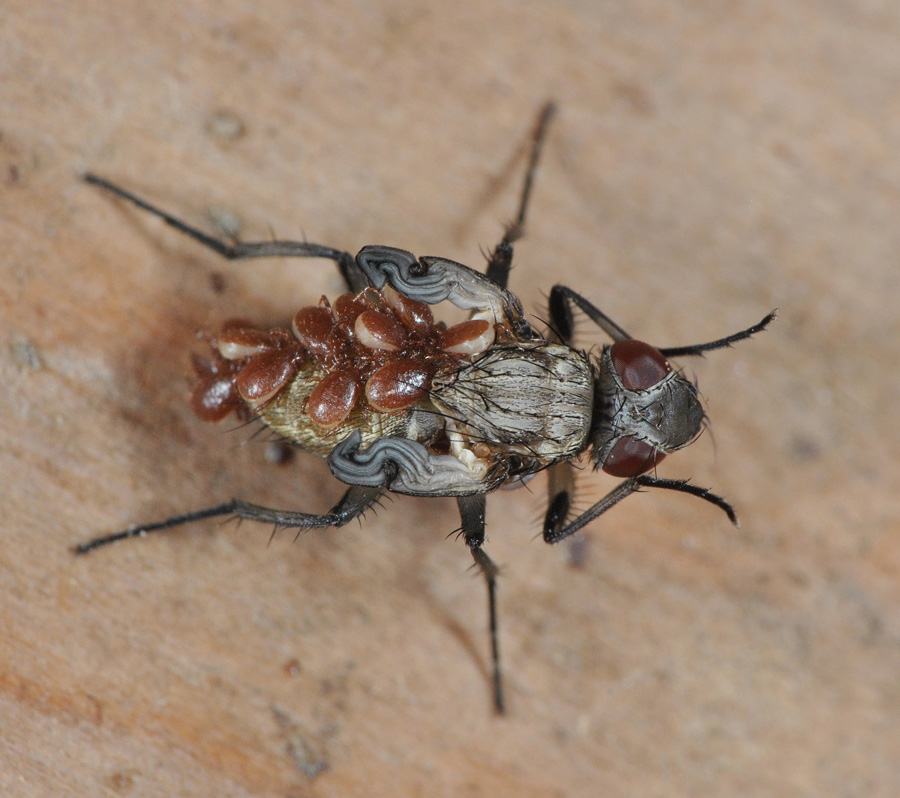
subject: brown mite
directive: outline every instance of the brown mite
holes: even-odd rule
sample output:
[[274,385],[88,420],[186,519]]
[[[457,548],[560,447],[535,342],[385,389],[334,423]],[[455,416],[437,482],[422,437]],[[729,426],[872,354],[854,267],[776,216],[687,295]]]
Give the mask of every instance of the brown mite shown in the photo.
[[326,429],[331,429],[343,423],[353,410],[361,393],[358,374],[349,370],[339,370],[330,373],[320,380],[312,392],[308,401],[308,414],[315,423]]

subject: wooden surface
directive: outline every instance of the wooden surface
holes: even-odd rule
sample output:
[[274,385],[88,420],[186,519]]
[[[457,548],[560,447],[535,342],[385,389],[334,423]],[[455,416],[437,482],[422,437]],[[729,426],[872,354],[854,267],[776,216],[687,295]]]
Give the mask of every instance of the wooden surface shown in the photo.
[[[900,167],[900,14],[885,3],[684,2],[364,3],[256,2],[13,2],[0,18],[0,470],[2,477],[0,572],[0,793],[7,796],[465,796],[900,795],[900,480],[898,474]],[[85,538],[236,496],[280,507],[323,511],[342,491],[322,462],[307,456],[277,467],[246,430],[202,424],[186,403],[195,333],[236,315],[273,323],[340,286],[327,263],[228,263],[78,180],[86,168],[110,177],[208,230],[232,214],[245,240],[301,236],[354,251],[366,243],[390,244],[478,265],[514,209],[524,143],[538,106],[552,96],[560,107],[539,173],[527,238],[518,247],[513,286],[536,315],[554,281],[582,290],[630,332],[663,346],[710,340],[782,310],[771,332],[687,366],[699,376],[715,433],[663,463],[659,473],[712,487],[735,503],[744,525],[735,531],[718,511],[686,496],[634,496],[589,529],[582,567],[536,538],[545,485],[489,501],[489,553],[504,566],[500,602],[509,716],[491,715],[484,595],[462,544],[446,537],[458,524],[452,501],[398,498],[359,528],[270,539],[267,527],[210,524],[73,558],[69,547]],[[581,507],[614,483],[583,472]],[[585,347],[603,339],[582,322]]]

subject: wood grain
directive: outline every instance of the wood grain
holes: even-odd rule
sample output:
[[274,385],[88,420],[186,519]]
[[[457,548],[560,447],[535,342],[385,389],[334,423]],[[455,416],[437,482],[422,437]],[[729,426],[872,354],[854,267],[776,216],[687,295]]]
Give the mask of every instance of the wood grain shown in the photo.
[[[898,438],[900,191],[900,17],[884,4],[573,2],[480,3],[136,2],[13,2],[0,20],[0,441],[2,553],[0,557],[0,790],[4,795],[287,796],[897,795],[900,791],[900,578]],[[489,502],[489,552],[504,568],[499,602],[510,715],[491,716],[484,594],[460,542],[446,538],[457,524],[453,502],[397,499],[360,527],[293,538],[255,525],[206,525],[73,558],[69,547],[86,538],[232,497],[295,509],[324,510],[341,492],[321,461],[303,456],[278,467],[246,430],[198,423],[186,404],[195,333],[236,315],[275,323],[339,285],[328,263],[228,263],[78,180],[90,168],[212,232],[237,223],[243,240],[299,236],[351,250],[377,242],[478,265],[514,211],[526,135],[539,105],[552,96],[560,106],[538,176],[528,234],[518,247],[512,286],[538,316],[551,283],[562,281],[587,294],[627,330],[663,347],[710,340],[782,310],[771,333],[694,363],[716,434],[663,463],[661,476],[693,478],[732,500],[744,524],[736,532],[716,510],[686,496],[635,496],[588,530],[583,565],[535,539],[545,486]],[[582,474],[582,507],[613,483]],[[585,347],[601,341],[585,322],[579,329]]]

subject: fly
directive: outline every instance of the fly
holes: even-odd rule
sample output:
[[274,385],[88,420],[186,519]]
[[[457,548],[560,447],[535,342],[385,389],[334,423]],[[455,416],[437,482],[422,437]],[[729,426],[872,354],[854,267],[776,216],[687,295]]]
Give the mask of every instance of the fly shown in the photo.
[[[297,311],[290,326],[261,329],[239,322],[227,323],[209,340],[210,352],[193,360],[197,379],[190,405],[201,420],[217,421],[231,415],[259,421],[297,447],[324,457],[334,475],[350,487],[327,514],[274,509],[235,499],[79,544],[75,552],[85,554],[110,543],[224,515],[298,529],[339,527],[363,515],[385,492],[458,499],[462,536],[487,584],[494,705],[498,714],[504,712],[496,602],[498,567],[484,550],[486,494],[547,469],[549,476],[549,503],[543,526],[543,539],[550,544],[564,540],[640,488],[660,488],[691,494],[722,509],[736,526],[735,510],[722,497],[688,482],[651,475],[666,455],[690,444],[700,433],[705,417],[696,387],[669,360],[724,348],[765,329],[776,316],[774,311],[752,327],[709,343],[661,349],[633,338],[585,297],[564,285],[553,286],[549,298],[549,331],[538,332],[526,318],[519,300],[507,287],[515,241],[522,235],[533,179],[554,107],[550,102],[541,111],[532,136],[531,152],[516,219],[490,254],[484,274],[442,257],[417,257],[405,250],[379,245],[364,247],[357,255],[314,243],[290,241],[223,243],[102,178],[89,173],[84,179],[148,212],[229,260],[269,257],[326,258],[336,263],[348,292]],[[584,513],[573,514],[573,461],[587,451],[595,468],[624,480]],[[573,347],[573,308],[578,308],[613,340],[596,355]],[[430,307],[445,300],[470,313],[466,320],[450,327],[435,321]]]

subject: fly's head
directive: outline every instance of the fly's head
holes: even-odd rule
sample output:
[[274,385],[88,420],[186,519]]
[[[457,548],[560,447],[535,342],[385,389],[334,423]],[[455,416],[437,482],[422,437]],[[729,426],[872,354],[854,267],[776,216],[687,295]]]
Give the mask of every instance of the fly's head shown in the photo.
[[604,348],[598,364],[596,382],[596,414],[592,436],[592,458],[595,466],[613,476],[629,478],[638,476],[654,468],[669,452],[685,447],[695,439],[702,428],[704,413],[695,385],[673,370],[667,359],[658,349],[638,340],[626,339]]

